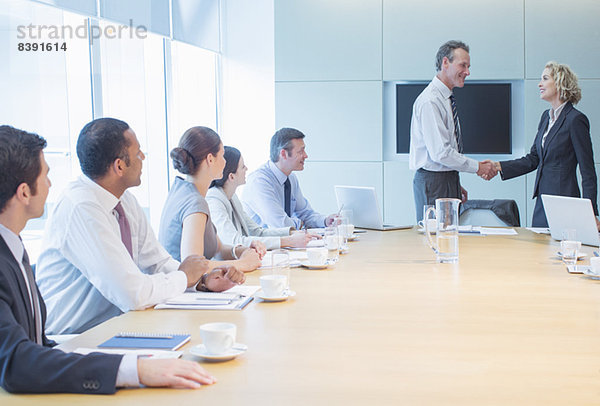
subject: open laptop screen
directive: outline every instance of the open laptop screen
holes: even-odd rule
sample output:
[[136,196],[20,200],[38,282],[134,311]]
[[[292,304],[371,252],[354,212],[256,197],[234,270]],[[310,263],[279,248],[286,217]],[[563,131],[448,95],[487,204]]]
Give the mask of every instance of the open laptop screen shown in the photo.
[[562,196],[546,195],[541,195],[552,238],[558,240],[562,240],[564,231],[568,229],[572,229],[576,230],[576,239],[583,244],[595,246],[600,246],[600,240],[596,225],[595,218],[591,202],[589,199]]

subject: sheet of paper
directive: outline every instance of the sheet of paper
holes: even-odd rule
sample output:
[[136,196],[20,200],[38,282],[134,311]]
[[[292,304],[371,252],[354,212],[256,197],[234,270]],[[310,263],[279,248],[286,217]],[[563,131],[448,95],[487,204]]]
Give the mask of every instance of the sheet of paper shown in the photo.
[[252,296],[260,289],[260,286],[242,285],[238,285],[224,292],[186,292],[163,303],[155,306],[155,309],[175,309],[208,310],[240,310],[252,300]]
[[72,352],[76,353],[86,355],[93,352],[97,352],[109,354],[133,354],[139,357],[149,357],[157,359],[161,359],[180,358],[184,351],[167,351],[163,350],[143,349],[136,350],[126,349],[112,349],[104,348],[100,349],[96,348],[89,348],[79,347]]
[[479,227],[475,227],[472,229],[480,231],[482,235],[518,235],[517,231],[515,229],[511,228],[497,228]]
[[550,234],[550,232],[549,228],[539,227],[527,227],[526,229],[535,233],[540,234]]

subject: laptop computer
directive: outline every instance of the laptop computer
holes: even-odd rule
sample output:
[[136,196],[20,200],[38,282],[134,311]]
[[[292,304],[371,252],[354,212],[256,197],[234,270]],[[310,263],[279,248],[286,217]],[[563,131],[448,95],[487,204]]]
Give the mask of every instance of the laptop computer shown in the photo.
[[397,225],[385,225],[383,222],[377,199],[375,187],[344,186],[338,185],[334,185],[338,208],[343,207],[344,210],[352,210],[353,214],[353,222],[355,227],[369,229],[384,231],[412,228],[412,225],[401,226]]
[[585,245],[600,246],[600,239],[591,202],[589,199],[549,195],[541,195],[552,238],[556,240],[562,240],[564,230],[569,229],[576,229],[576,239]]

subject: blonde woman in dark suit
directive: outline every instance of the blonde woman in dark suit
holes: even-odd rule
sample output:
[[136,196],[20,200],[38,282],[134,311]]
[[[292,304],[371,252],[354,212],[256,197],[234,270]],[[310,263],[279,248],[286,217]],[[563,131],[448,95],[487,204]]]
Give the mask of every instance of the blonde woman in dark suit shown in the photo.
[[[574,107],[581,99],[581,90],[578,84],[577,77],[567,65],[549,61],[544,69],[538,86],[541,98],[550,104],[551,108],[543,112],[538,128],[537,136],[529,153],[522,158],[494,163],[501,176],[505,180],[529,173],[537,169],[533,197],[537,198],[533,215],[532,227],[548,227],[548,225],[541,198],[541,194],[581,197],[575,169],[579,165],[582,181],[583,197],[591,199],[595,215],[598,215],[597,200],[597,178],[595,169],[589,122],[586,116]],[[600,230],[600,223],[596,220],[597,225]]]

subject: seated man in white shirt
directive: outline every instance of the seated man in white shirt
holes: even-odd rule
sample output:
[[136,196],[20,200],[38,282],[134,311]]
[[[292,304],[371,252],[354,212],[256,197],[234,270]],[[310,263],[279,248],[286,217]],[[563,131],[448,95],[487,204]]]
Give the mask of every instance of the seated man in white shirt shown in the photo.
[[77,151],[83,175],[69,185],[58,200],[47,223],[37,268],[38,285],[49,309],[47,331],[52,334],[79,333],[123,312],[147,308],[184,292],[186,288],[198,286],[215,291],[225,290],[245,280],[243,273],[232,267],[214,270],[208,274],[208,261],[202,257],[190,256],[180,263],[173,259],[158,242],[142,209],[128,189],[141,183],[142,162],[145,158],[135,134],[125,122],[110,118],[102,118],[90,122],[82,130],[77,141]]
[[319,228],[327,226],[333,223],[335,214],[325,216],[313,210],[308,201],[301,192],[297,178],[292,172],[304,170],[304,162],[308,157],[305,150],[304,134],[297,129],[289,128],[282,128],[273,135],[270,145],[270,160],[248,176],[248,180],[243,195],[243,203],[246,211],[256,223],[263,227],[273,228],[292,227],[299,229],[304,227]]
[[19,236],[28,220],[42,216],[51,183],[48,177],[49,168],[42,153],[47,141],[37,135],[6,126],[0,126],[0,344],[0,385],[7,391],[17,393],[42,393],[57,392],[99,394],[114,393],[117,387],[152,386],[165,386],[181,388],[198,388],[202,384],[212,384],[216,380],[195,362],[176,359],[163,360],[138,358],[135,354],[126,355],[93,353],[86,355],[68,353],[52,348],[57,344],[48,339],[44,333],[46,310],[44,302],[37,289],[28,255]]

